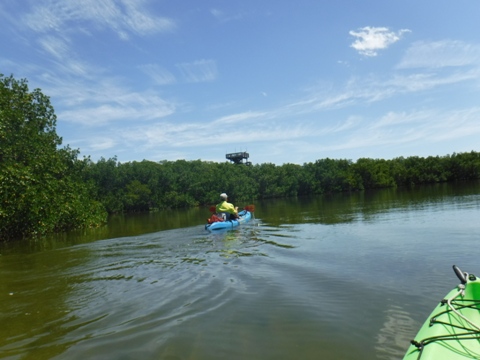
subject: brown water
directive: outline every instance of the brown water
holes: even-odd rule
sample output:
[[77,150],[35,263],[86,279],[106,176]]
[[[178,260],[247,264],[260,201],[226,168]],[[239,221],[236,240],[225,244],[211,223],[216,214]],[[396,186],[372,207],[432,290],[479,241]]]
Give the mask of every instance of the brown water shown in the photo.
[[168,212],[113,218],[107,227],[93,231],[72,233],[41,241],[2,245],[0,253],[0,359],[290,359],[400,359],[421,324],[440,298],[459,283],[451,268],[454,263],[466,271],[480,274],[479,249],[480,182],[467,184],[444,184],[407,190],[387,190],[365,193],[256,203],[256,219],[232,231],[210,234],[202,228],[209,209]]

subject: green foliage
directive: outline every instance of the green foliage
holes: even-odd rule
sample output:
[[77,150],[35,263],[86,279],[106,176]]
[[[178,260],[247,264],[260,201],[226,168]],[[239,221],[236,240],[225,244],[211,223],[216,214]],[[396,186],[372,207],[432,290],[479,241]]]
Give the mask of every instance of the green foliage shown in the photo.
[[321,159],[301,165],[287,164],[280,166],[269,163],[251,166],[184,160],[155,162],[149,161],[119,163],[115,157],[107,160],[102,158],[95,163],[88,158],[78,161],[78,151],[68,147],[60,148],[62,140],[55,132],[56,116],[48,98],[37,89],[29,93],[26,80],[17,81],[12,77],[5,78],[0,74],[0,232],[2,239],[7,239],[70,229],[75,227],[94,226],[105,221],[106,213],[150,211],[159,209],[182,208],[216,203],[221,192],[228,193],[232,202],[241,208],[257,199],[290,197],[400,186],[410,186],[418,184],[475,179],[480,179],[480,154],[475,152],[455,154],[443,157],[402,157],[391,160],[362,158],[354,162],[344,159]]
[[41,235],[54,231],[61,231],[77,227],[96,225],[106,220],[106,213],[101,204],[89,197],[90,190],[79,176],[85,163],[77,160],[78,151],[72,150],[68,147],[58,149],[62,141],[55,131],[56,119],[53,108],[48,98],[39,89],[29,92],[26,80],[17,81],[12,76],[4,77],[0,74],[0,236],[5,240],[27,236]]
[[304,165],[310,173],[310,181],[313,181],[312,186],[313,193],[318,194],[340,192],[353,190],[352,178],[350,172],[351,161],[347,160],[335,160],[327,158],[319,160],[312,164],[311,163]]
[[392,187],[396,186],[396,182],[392,174],[390,165],[388,161],[379,159],[375,160],[366,158],[361,158],[351,167],[356,176],[358,189],[365,189]]
[[443,157],[430,157],[426,158],[414,157],[389,160],[361,158],[355,162],[348,160],[323,159],[302,165],[286,164],[279,166],[269,163],[251,166],[186,160],[153,162],[147,161],[120,164],[115,158],[108,160],[102,159],[95,164],[89,163],[84,173],[86,182],[94,184],[97,189],[97,199],[105,205],[109,212],[130,211],[141,211],[215,204],[221,192],[227,192],[234,203],[240,207],[258,199],[279,198],[401,186],[407,186],[426,183],[480,178],[480,155],[474,152]]

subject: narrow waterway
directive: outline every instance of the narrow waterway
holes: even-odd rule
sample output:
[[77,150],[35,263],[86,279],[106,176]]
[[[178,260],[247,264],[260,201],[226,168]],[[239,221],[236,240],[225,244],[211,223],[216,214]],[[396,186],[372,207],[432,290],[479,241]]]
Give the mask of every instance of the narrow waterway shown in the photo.
[[112,218],[108,226],[94,231],[70,233],[41,241],[2,245],[0,249],[0,358],[15,359],[309,359],[400,359],[420,326],[436,304],[458,281],[452,270],[453,263],[468,272],[480,274],[477,249],[480,238],[480,186],[479,182],[466,184],[446,184],[410,189],[391,189],[372,192],[263,202],[256,203],[255,220],[232,231],[209,233],[202,228],[209,210],[198,209]]

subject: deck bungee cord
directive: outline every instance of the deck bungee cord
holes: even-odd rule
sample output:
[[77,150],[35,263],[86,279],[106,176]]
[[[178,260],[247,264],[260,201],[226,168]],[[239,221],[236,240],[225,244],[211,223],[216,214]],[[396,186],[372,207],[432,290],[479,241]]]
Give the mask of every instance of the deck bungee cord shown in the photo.
[[[454,270],[457,276],[461,281],[456,290],[452,290],[440,303],[423,326],[417,335],[416,339],[411,341],[412,346],[407,353],[404,359],[415,359],[420,360],[429,348],[427,359],[449,359],[450,356],[455,356],[455,359],[480,359],[480,325],[467,316],[474,316],[476,320],[480,320],[480,299],[475,299],[470,297],[477,297],[475,292],[480,284],[475,275],[461,272],[454,264]],[[443,331],[437,327],[442,326],[446,334],[439,334],[438,330]],[[467,287],[468,289],[467,294],[468,298],[465,298]],[[435,344],[438,346],[431,348]]]

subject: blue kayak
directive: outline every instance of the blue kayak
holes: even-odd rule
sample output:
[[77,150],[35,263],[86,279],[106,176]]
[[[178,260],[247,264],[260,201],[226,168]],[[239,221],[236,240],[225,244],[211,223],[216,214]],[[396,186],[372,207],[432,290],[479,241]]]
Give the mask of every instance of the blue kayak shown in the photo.
[[219,230],[224,229],[231,229],[236,227],[241,224],[248,222],[252,217],[251,211],[243,210],[238,213],[240,219],[236,220],[218,221],[210,224],[206,224],[205,227],[206,230],[211,231]]

